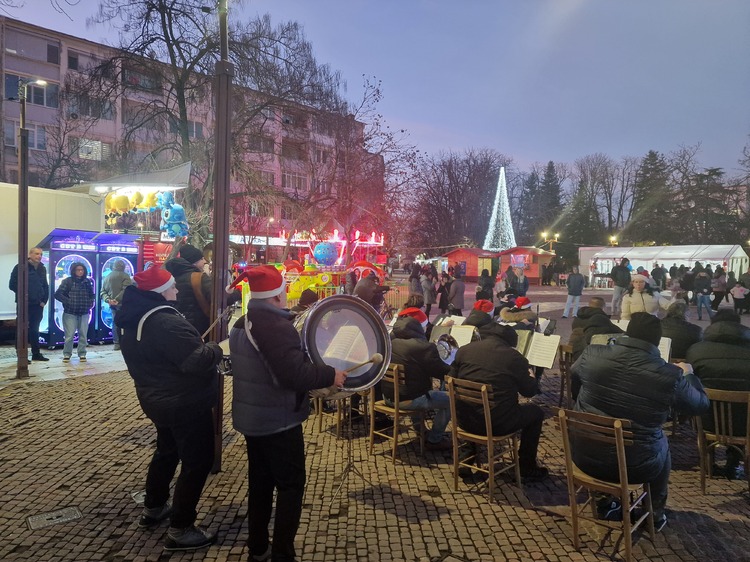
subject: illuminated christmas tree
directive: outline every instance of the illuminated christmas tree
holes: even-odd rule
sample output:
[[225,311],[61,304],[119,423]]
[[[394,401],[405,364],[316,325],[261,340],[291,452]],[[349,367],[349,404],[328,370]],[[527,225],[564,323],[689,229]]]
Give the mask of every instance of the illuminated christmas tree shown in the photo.
[[483,246],[483,249],[490,251],[502,251],[516,246],[508,198],[504,167],[501,167],[495,197],[493,209],[488,229]]

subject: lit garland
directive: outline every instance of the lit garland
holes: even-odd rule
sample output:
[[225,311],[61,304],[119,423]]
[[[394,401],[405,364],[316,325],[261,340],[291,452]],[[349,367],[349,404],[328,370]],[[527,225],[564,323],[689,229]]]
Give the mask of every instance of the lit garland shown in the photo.
[[483,246],[483,249],[490,251],[502,251],[516,246],[516,243],[511,218],[504,167],[501,167],[499,177],[494,203],[493,210],[488,229]]

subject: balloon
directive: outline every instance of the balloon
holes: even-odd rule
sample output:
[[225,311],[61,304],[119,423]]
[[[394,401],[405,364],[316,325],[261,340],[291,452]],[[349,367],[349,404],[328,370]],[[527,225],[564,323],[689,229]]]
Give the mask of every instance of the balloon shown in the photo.
[[313,251],[313,255],[317,262],[323,265],[333,265],[338,257],[338,252],[335,244],[327,242],[320,242],[315,247]]

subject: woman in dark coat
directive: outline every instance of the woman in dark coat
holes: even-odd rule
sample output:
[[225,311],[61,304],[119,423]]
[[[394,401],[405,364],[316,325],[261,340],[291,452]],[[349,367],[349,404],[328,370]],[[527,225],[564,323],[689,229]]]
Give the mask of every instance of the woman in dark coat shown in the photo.
[[687,305],[683,301],[679,301],[671,304],[667,310],[666,316],[662,321],[662,336],[667,337],[671,339],[671,357],[680,358],[684,359],[690,346],[702,340],[702,330],[700,326],[688,322],[686,317],[688,309]]

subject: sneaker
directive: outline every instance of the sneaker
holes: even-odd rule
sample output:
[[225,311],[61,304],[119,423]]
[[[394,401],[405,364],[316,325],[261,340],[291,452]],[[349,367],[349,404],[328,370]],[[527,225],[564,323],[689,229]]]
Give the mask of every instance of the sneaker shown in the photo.
[[70,362],[70,357],[68,356],[63,356],[63,362]]
[[536,481],[541,480],[545,478],[549,475],[549,470],[545,467],[535,465],[535,466],[528,468],[521,467],[520,471],[521,473],[522,480],[527,481]]
[[466,466],[460,466],[458,469],[458,476],[463,479],[467,479],[472,477],[473,473],[472,469]]
[[120,344],[114,344],[113,349],[113,350],[117,351],[121,349]]
[[87,362],[86,356],[81,356],[80,358],[79,356],[79,361],[82,362]]
[[566,319],[569,317],[564,315],[562,316],[561,317],[561,318]]
[[192,526],[185,529],[181,529],[170,527],[168,531],[164,549],[166,551],[187,551],[196,550],[207,547],[215,543],[217,536],[200,527]]
[[428,440],[425,444],[425,448],[429,451],[446,451],[452,449],[452,440],[449,438],[445,438],[440,441],[436,443],[431,442]]
[[661,532],[666,525],[667,523],[667,518],[665,514],[663,514],[659,517],[655,517],[654,519],[654,523],[655,531],[657,532]]
[[622,507],[620,502],[616,500],[611,500],[605,497],[604,501],[597,501],[597,514],[599,519],[610,521],[622,521]]
[[50,360],[46,357],[41,354],[42,353],[32,354],[32,361],[40,361],[45,362]]
[[265,562],[271,559],[271,547],[270,543],[266,550],[263,554],[255,555],[250,555],[250,561],[255,562]]
[[172,509],[171,505],[167,502],[163,506],[151,508],[144,508],[139,523],[139,528],[149,528],[157,525],[166,519],[171,515]]

